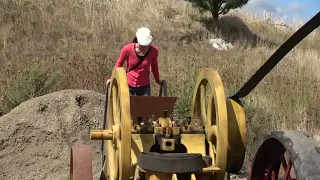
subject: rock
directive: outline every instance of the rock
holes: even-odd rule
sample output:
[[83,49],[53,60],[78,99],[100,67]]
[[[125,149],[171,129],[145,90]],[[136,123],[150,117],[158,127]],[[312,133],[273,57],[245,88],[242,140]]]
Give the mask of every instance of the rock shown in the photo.
[[210,39],[210,43],[212,46],[213,47],[218,50],[222,51],[223,50],[227,50],[233,48],[233,45],[230,43],[225,42],[222,38],[217,38],[213,39]]

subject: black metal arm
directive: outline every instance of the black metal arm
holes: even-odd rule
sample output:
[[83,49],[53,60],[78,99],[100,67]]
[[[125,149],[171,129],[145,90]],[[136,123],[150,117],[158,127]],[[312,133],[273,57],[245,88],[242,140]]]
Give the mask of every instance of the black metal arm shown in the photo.
[[[163,96],[167,96],[167,84],[166,80],[162,80],[161,83],[159,94],[159,96]],[[163,92],[163,95],[162,94]]]

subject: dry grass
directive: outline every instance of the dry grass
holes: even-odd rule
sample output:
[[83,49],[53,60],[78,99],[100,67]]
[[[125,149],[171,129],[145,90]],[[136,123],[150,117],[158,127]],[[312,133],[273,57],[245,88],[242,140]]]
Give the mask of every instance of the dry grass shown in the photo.
[[[179,116],[189,115],[190,107],[195,79],[200,69],[204,67],[214,67],[220,72],[227,94],[231,95],[249,78],[294,31],[280,29],[267,20],[258,20],[252,16],[235,11],[220,19],[221,31],[212,30],[208,14],[201,14],[189,4],[175,0],[168,1],[120,0],[115,1],[95,0],[52,0],[48,1],[28,0],[0,0],[1,13],[0,14],[0,93],[4,95],[10,82],[15,80],[21,73],[39,64],[43,64],[47,73],[56,72],[60,74],[58,83],[52,91],[74,88],[95,90],[103,93],[104,81],[110,74],[114,63],[122,46],[131,41],[137,28],[141,26],[147,26],[152,29],[155,39],[155,44],[160,50],[159,60],[161,72],[161,78],[168,81],[170,95],[178,96],[179,100],[175,112]],[[320,29],[311,34],[283,59],[244,101],[247,114],[248,136],[248,158],[251,159],[263,134],[271,130],[280,129],[304,129],[316,134],[319,129],[319,107],[320,93],[319,74],[320,70],[319,51]],[[215,51],[208,42],[210,37],[222,37],[233,43],[235,49],[225,52]],[[153,93],[157,93],[157,88],[152,80]]]

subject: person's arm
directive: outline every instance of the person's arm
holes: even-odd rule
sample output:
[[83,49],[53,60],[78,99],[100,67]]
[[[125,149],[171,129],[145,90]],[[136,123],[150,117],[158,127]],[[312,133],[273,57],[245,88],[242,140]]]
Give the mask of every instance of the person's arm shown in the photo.
[[[114,66],[115,67],[122,67],[125,61],[127,60],[128,54],[126,47],[123,47],[120,52],[119,58],[117,60]],[[110,79],[111,78],[107,79],[106,84],[107,85],[110,81]]]
[[124,47],[123,47],[120,53],[119,57],[116,62],[114,67],[122,67],[125,61],[125,59],[126,61],[128,56],[127,49]]
[[158,50],[156,50],[156,54],[154,59],[153,60],[151,64],[152,72],[155,80],[157,84],[161,85],[161,82],[159,73],[158,58]]

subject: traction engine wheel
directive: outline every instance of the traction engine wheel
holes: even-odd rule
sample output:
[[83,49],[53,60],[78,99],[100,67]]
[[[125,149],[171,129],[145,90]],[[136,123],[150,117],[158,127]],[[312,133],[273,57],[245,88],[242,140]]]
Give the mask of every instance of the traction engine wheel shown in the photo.
[[120,67],[121,68],[115,68],[112,73],[109,92],[107,112],[107,130],[112,130],[112,140],[107,140],[106,145],[106,149],[107,157],[104,164],[105,168],[105,173],[107,170],[107,176],[106,174],[108,180],[123,180],[130,179],[131,161],[131,123],[130,100],[129,91],[126,74],[124,69]]
[[[207,68],[202,70],[198,76],[193,97],[191,113],[192,121],[193,123],[198,116],[199,116],[205,127],[206,137],[209,146],[207,154],[212,158],[213,165],[220,168],[219,172],[215,173],[216,179],[223,179],[225,175],[227,162],[228,138],[227,108],[225,92],[223,86],[222,82],[219,75],[217,71],[211,68]],[[212,89],[207,100],[206,96],[206,88],[208,86]],[[206,108],[206,101],[208,106],[206,110]]]
[[320,143],[312,139],[311,134],[307,132],[301,131],[274,131],[265,137],[264,141],[258,150],[256,154],[252,165],[251,176],[250,180],[274,180],[278,179],[289,180],[293,180],[295,179],[300,180],[304,179],[313,180],[320,179],[320,173],[319,169],[320,159]]

